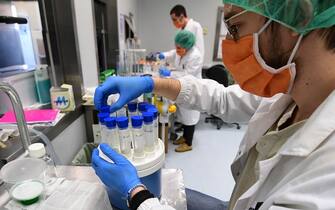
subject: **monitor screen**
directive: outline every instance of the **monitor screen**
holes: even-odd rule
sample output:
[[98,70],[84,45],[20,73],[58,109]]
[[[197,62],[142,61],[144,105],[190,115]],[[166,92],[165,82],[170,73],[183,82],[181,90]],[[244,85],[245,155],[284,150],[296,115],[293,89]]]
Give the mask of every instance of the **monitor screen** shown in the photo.
[[14,25],[10,25],[0,24],[0,71],[8,71],[12,68],[16,68],[16,66],[24,65],[25,63],[21,44],[19,31]]

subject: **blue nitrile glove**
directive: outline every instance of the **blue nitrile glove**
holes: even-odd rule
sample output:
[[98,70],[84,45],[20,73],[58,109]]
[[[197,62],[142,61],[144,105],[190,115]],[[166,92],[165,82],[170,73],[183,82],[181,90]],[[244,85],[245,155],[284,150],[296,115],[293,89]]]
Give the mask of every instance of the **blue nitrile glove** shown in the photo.
[[159,57],[160,60],[164,60],[165,59],[165,55],[164,54],[160,52],[158,57]]
[[106,144],[100,144],[100,148],[105,155],[111,159],[114,163],[110,163],[106,161],[99,157],[99,153],[98,149],[94,149],[92,156],[92,165],[97,175],[106,186],[122,194],[124,199],[128,197],[128,193],[137,186],[141,186],[141,182],[137,174],[136,168],[123,156],[119,154],[111,148]]
[[171,76],[171,72],[168,68],[164,67],[162,67],[159,69],[159,73],[160,77],[166,78]]
[[154,87],[154,83],[153,79],[149,76],[143,77],[109,77],[106,82],[105,82],[96,89],[94,99],[95,107],[99,110],[107,104],[108,95],[120,93],[120,96],[117,102],[111,105],[110,112],[112,113],[122,108],[126,104],[131,101],[137,98],[144,93],[148,93],[152,92]]

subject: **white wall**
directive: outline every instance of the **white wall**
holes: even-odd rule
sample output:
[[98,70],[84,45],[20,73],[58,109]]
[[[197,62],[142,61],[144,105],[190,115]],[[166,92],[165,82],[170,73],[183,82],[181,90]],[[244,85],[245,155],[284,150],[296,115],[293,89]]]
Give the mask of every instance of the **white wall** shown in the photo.
[[0,2],[0,13],[1,15],[10,16],[12,15],[11,6],[11,2]]
[[84,88],[90,88],[98,86],[98,72],[97,53],[95,33],[95,30],[92,0],[74,0],[75,15],[77,31],[77,40],[79,47],[81,64]]
[[120,14],[129,15],[129,12],[133,13],[136,18],[137,14],[137,9],[139,0],[119,0],[117,1],[118,9],[118,13]]
[[[122,32],[122,24],[120,20],[121,20],[121,15],[124,15],[129,16],[130,11],[134,16],[135,22],[135,26],[138,33],[138,22],[137,18],[138,14],[138,8],[139,0],[118,0],[117,3],[118,15],[119,33],[120,36]],[[124,40],[123,40],[119,38],[119,44],[120,50],[121,50],[125,49],[125,45]]]
[[138,0],[137,23],[137,30],[142,43],[143,48],[145,48],[149,51],[162,51],[174,48],[174,37],[176,30],[171,21],[169,13],[172,7],[177,4],[181,4],[185,6],[189,17],[199,22],[203,28],[208,28],[208,34],[204,36],[205,44],[205,65],[211,65],[215,62],[212,61],[216,26],[217,8],[222,5],[222,0],[168,0]]

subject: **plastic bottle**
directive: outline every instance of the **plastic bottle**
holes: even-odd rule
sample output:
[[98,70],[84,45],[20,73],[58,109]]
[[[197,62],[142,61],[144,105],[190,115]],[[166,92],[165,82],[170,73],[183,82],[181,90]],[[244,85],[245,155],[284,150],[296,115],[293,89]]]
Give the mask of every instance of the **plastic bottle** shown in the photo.
[[150,153],[154,152],[155,148],[154,134],[153,127],[153,113],[149,112],[145,112],[142,114],[144,121],[144,127],[143,125],[145,136],[145,151],[149,153]]
[[140,159],[145,158],[144,147],[145,149],[145,138],[143,128],[142,129],[143,123],[143,117],[139,116],[132,116],[131,121],[132,121],[132,125],[133,143],[134,151],[133,155],[134,159]]
[[107,128],[105,123],[105,119],[111,116],[110,115],[109,113],[102,113],[104,112],[98,114],[100,128],[101,140],[100,142],[96,142],[98,143],[102,142],[106,142],[107,136],[107,132],[106,134]]
[[150,107],[147,111],[152,113],[153,115],[154,122],[153,120],[154,137],[155,144],[157,147],[158,143],[158,128],[159,130],[158,121],[158,109],[155,107]]
[[39,102],[42,104],[47,104],[51,102],[50,90],[51,86],[50,78],[49,77],[47,67],[42,67],[39,69],[35,70],[34,75],[35,76],[36,88],[38,94]]
[[114,117],[110,117],[105,119],[105,123],[107,127],[107,141],[102,143],[106,143],[108,144],[116,151],[120,153],[120,143],[119,136],[116,125],[116,118]]
[[47,168],[45,172],[45,179],[44,181],[46,185],[48,185],[54,183],[55,180],[56,182],[57,175],[56,166],[54,162],[50,156],[46,153],[46,150],[44,144],[40,143],[33,143],[35,144],[31,144],[28,149],[29,151],[29,156],[32,158],[37,158],[42,160],[46,162],[47,166]]
[[128,127],[128,118],[126,117],[118,117],[116,121],[117,121],[117,125],[119,129],[120,148],[121,153],[125,156],[130,159],[131,157],[131,146],[132,140],[130,131]]

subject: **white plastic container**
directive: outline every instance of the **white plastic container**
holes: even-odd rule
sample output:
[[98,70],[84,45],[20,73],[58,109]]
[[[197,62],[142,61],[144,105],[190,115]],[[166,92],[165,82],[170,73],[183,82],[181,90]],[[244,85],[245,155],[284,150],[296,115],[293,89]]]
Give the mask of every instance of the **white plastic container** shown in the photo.
[[105,119],[105,123],[107,127],[107,142],[102,142],[109,144],[113,149],[119,153],[120,153],[120,143],[118,131],[116,125],[116,118],[114,117],[110,117]]
[[129,159],[133,158],[132,157],[131,147],[132,141],[130,130],[129,131],[128,124],[129,122],[127,117],[120,117],[115,121],[117,121],[117,125],[119,129],[120,148],[121,153]]
[[44,144],[40,143],[33,143],[35,144],[31,144],[28,149],[29,151],[29,156],[32,158],[36,158],[42,160],[46,163],[47,167],[45,173],[45,178],[44,182],[46,185],[54,183],[57,177],[56,165],[55,164],[51,157],[47,154]]
[[155,150],[155,145],[154,132],[153,117],[153,113],[149,112],[142,113],[142,114],[144,121],[144,127],[143,125],[145,136],[145,152],[149,153],[153,153]]
[[142,159],[145,158],[145,154],[144,150],[145,146],[145,138],[143,128],[142,129],[143,123],[143,117],[139,116],[134,116],[131,118],[132,124],[133,143],[133,150],[134,148],[133,156],[134,160],[138,159]]
[[27,180],[37,180],[44,181],[44,173],[47,167],[45,161],[39,159],[33,158],[20,158],[22,159],[17,159],[12,161],[8,163],[1,169],[0,173],[1,177],[5,183],[13,185]]
[[15,184],[11,189],[10,191],[10,195],[12,199],[13,199],[24,206],[28,206],[33,204],[36,203],[42,199],[44,199],[44,190],[45,188],[43,183],[37,180],[28,180],[23,182]]
[[45,161],[35,158],[20,158],[12,161],[8,163],[1,169],[0,173],[0,177],[3,179],[5,188],[9,193],[12,199],[16,201],[22,205],[30,205],[40,201],[45,198],[45,187],[44,183],[45,179],[45,172],[47,168]]

